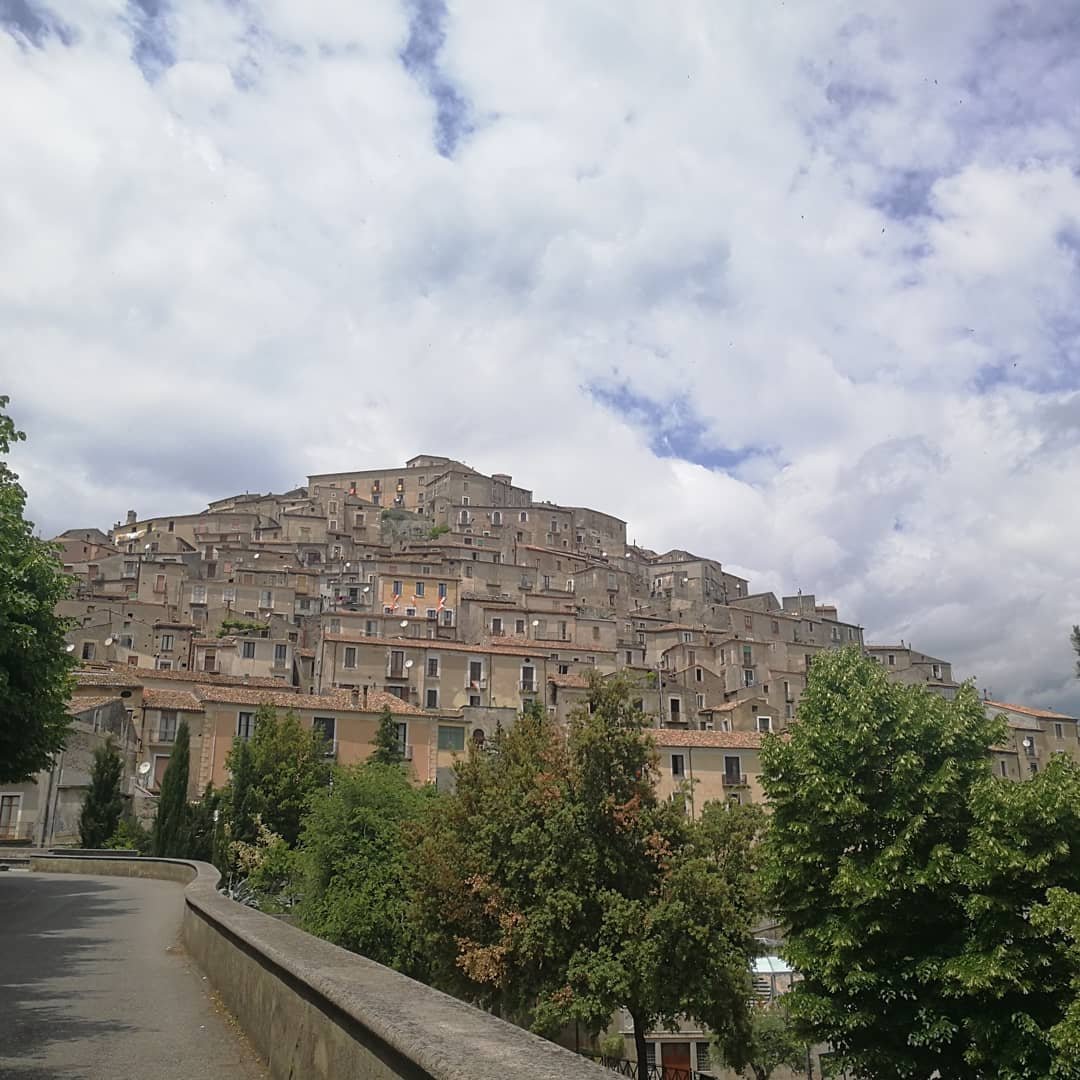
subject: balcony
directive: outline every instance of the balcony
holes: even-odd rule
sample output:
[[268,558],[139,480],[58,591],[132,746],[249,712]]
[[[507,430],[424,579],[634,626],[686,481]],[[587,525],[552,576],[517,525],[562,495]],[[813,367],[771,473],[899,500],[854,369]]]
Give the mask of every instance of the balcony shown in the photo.
[[722,783],[725,788],[743,788],[748,786],[748,782],[746,774],[725,773],[722,778]]
[[534,680],[522,680],[520,683],[520,690],[524,693],[529,693],[533,694],[537,693],[537,682]]
[[393,680],[407,680],[409,676],[409,670],[402,665],[390,665],[386,671],[386,678]]

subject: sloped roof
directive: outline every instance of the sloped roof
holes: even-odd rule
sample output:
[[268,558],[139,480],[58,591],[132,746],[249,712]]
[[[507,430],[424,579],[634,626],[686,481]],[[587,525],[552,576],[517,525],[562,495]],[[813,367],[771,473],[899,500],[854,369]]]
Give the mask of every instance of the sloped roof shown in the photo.
[[142,686],[142,682],[139,678],[121,671],[107,670],[83,670],[75,672],[75,679],[77,687],[112,687],[135,688]]
[[68,710],[71,715],[79,715],[118,702],[123,702],[120,698],[114,695],[93,695],[73,699],[69,702]]
[[146,708],[196,712],[204,712],[203,706],[195,694],[189,691],[168,689],[166,690],[149,688],[144,691],[143,704]]
[[584,676],[577,674],[570,674],[562,675],[558,674],[548,675],[547,681],[551,684],[561,688],[588,689],[590,684],[588,679]]
[[1057,720],[1066,720],[1077,721],[1075,717],[1050,710],[989,700],[984,700],[984,705],[992,708],[1015,712],[1027,716]]
[[424,710],[391,694],[381,691],[369,691],[365,700],[361,693],[354,703],[352,692],[347,690],[336,690],[317,695],[301,695],[242,687],[200,686],[195,687],[195,695],[203,702],[258,706],[265,705],[285,709],[322,710],[337,712],[379,713],[386,709],[395,714],[424,715]]

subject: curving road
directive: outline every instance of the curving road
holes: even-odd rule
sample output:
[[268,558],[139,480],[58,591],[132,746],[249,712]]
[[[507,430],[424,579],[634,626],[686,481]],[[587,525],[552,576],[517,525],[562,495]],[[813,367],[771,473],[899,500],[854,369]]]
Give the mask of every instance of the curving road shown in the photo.
[[165,881],[12,871],[0,873],[0,1078],[7,1080],[173,1080],[202,1077],[254,1080],[268,1075],[228,1015],[213,1001],[208,984],[178,944],[182,907],[182,887]]

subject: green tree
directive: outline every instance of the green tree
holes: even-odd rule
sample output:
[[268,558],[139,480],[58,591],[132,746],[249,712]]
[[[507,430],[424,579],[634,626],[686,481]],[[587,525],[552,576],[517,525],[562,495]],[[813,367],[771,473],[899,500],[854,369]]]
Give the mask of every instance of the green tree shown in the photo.
[[272,708],[262,707],[256,712],[254,732],[249,740],[235,739],[226,762],[231,773],[230,790],[225,801],[229,812],[231,840],[252,843],[256,838],[256,817],[290,847],[295,847],[300,835],[302,819],[313,795],[328,784],[331,769],[322,732],[303,728],[296,714],[290,711],[280,720]]
[[[24,518],[26,494],[6,462],[0,460],[0,783],[18,783],[47,767],[53,755],[63,747],[71,723],[68,708],[74,659],[66,650],[64,635],[69,623],[55,614],[56,605],[70,593],[70,579],[63,574],[55,548],[33,535],[32,524]],[[26,438],[4,411],[9,397],[0,396],[0,455],[8,455],[12,444]]]
[[1021,783],[988,779],[975,791],[973,805],[977,823],[971,846],[958,867],[967,889],[963,907],[968,926],[962,949],[943,970],[946,988],[965,1006],[964,1030],[969,1042],[967,1061],[979,1075],[991,1075],[1006,1080],[1080,1076],[1080,1041],[1069,1042],[1069,1011],[1075,1012],[1079,974],[1074,932],[1067,919],[1069,899],[1080,894],[1080,766],[1061,755],[1032,779]]
[[216,863],[217,859],[216,853],[218,822],[214,815],[220,816],[222,797],[220,792],[216,791],[211,783],[207,787],[199,801],[190,806],[190,841],[188,854],[190,858]]
[[192,813],[188,798],[190,758],[190,740],[188,724],[182,720],[177,727],[175,740],[162,781],[157,811],[152,832],[152,851],[155,856],[175,858],[190,857],[192,822]]
[[758,906],[753,842],[762,821],[757,807],[709,807],[698,824],[687,821],[679,804],[658,801],[655,792],[655,753],[643,714],[633,706],[631,684],[618,678],[595,681],[565,734],[541,709],[527,710],[510,731],[496,736],[489,751],[475,752],[458,768],[456,790],[427,822],[415,859],[417,919],[437,984],[547,1033],[574,1019],[597,1032],[619,1006],[627,1007],[633,1020],[639,1061],[645,1061],[645,1031],[686,1014],[712,1027],[732,1060],[740,1061],[748,1035],[749,961],[755,950],[751,929]]
[[[233,741],[226,760],[230,778],[221,800],[224,821],[221,826],[227,834],[222,848],[227,849],[228,842],[254,843],[258,834],[258,814],[254,767],[249,740],[238,738]],[[225,854],[225,863],[229,862]]]
[[388,966],[412,972],[416,969],[415,939],[409,919],[404,830],[418,820],[425,806],[434,799],[434,790],[414,788],[401,767],[370,762],[336,770],[332,787],[316,792],[304,821],[301,847],[297,855],[302,899],[297,912],[303,929]]
[[118,828],[124,809],[124,801],[120,786],[124,763],[109,737],[105,742],[95,749],[89,788],[81,810],[79,824],[81,847],[94,849],[105,847]]
[[748,1065],[757,1080],[768,1080],[777,1068],[785,1067],[794,1072],[806,1068],[808,1045],[799,1034],[781,1002],[756,1005],[751,1011],[751,1032],[746,1056]]
[[394,765],[404,761],[404,749],[400,742],[398,734],[398,724],[388,706],[381,713],[377,730],[372,742],[375,749],[370,756],[369,760],[377,764]]
[[882,669],[853,648],[817,656],[789,739],[767,739],[762,752],[764,786],[773,811],[767,838],[767,879],[774,913],[789,928],[785,954],[804,977],[788,997],[788,1008],[813,1041],[829,1041],[846,1064],[865,1077],[982,1076],[967,1061],[969,1008],[949,974],[969,935],[962,861],[969,855],[976,826],[974,794],[989,778],[989,748],[1004,736],[1003,721],[988,718],[973,687],[963,686],[951,702],[917,687],[891,683]]

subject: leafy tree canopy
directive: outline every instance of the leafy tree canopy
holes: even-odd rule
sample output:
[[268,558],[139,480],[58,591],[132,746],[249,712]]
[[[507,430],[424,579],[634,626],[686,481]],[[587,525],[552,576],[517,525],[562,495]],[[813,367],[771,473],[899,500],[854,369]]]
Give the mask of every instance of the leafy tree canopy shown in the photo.
[[[24,518],[26,494],[5,461],[0,460],[0,783],[21,782],[48,766],[53,755],[63,747],[71,722],[67,709],[71,688],[70,674],[75,662],[64,646],[68,622],[55,614],[56,605],[69,594],[70,579],[64,575],[54,547],[33,536],[32,524]],[[26,438],[4,411],[9,398],[0,395],[0,455],[8,455],[12,444]]]

